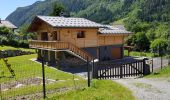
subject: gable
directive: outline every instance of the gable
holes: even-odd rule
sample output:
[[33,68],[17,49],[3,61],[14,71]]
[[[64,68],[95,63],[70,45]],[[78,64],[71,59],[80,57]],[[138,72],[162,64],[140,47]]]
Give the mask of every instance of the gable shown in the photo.
[[52,26],[42,20],[37,17],[36,16],[30,25],[27,31],[30,32],[36,32],[42,30],[46,30],[50,27],[52,27]]

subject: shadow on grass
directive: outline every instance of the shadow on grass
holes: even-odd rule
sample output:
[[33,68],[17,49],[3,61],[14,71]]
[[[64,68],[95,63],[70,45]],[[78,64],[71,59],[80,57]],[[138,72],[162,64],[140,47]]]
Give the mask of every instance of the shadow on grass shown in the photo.
[[16,78],[13,76],[0,76],[0,80],[2,78],[7,78],[11,79],[12,78]]

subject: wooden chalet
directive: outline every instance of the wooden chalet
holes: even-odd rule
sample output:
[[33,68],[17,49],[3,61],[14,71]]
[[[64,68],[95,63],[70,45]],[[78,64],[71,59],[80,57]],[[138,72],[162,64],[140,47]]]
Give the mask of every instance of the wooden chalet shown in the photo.
[[33,32],[37,33],[37,40],[31,40],[29,44],[30,48],[34,48],[38,50],[38,58],[40,58],[42,52],[48,61],[53,61],[55,62],[58,57],[58,52],[65,51],[78,57],[86,61],[99,60],[97,61],[109,60],[120,59],[124,57],[123,50],[124,38],[128,36],[128,35],[132,33],[122,29],[117,28],[119,27],[115,27],[107,25],[103,25],[83,18],[58,17],[42,16],[36,16],[32,22],[28,30],[29,32]]

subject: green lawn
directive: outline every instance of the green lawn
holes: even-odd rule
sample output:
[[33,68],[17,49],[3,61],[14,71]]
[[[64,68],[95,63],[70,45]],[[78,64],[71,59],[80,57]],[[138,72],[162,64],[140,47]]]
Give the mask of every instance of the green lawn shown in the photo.
[[[131,51],[130,54],[130,56],[141,56],[150,57],[154,57],[158,56],[158,54],[154,54],[149,52],[143,52]],[[128,50],[124,50],[124,55],[127,56],[128,56]]]
[[1,44],[0,49],[1,50],[19,50],[28,51],[35,52],[35,50],[34,49],[24,48],[20,48],[9,46],[2,46]]
[[130,91],[126,88],[121,85],[120,85],[117,83],[110,80],[93,80],[92,85],[90,88],[81,89],[76,91],[72,91],[65,94],[56,94],[56,96],[52,95],[52,97],[50,97],[46,100],[57,100],[55,99],[60,100],[69,100],[67,99],[72,100],[134,100],[135,98],[133,96],[131,91]]
[[154,73],[146,76],[148,78],[159,78],[166,77],[164,78],[169,77],[170,77],[170,66],[166,67],[157,72]]
[[[87,81],[80,77],[72,74],[67,73],[45,66],[46,75],[46,79],[56,81],[52,83],[46,83],[47,95],[48,99],[54,99],[75,100],[88,100],[86,99],[95,100],[110,100],[108,99],[117,100],[133,100],[134,98],[132,95],[131,91],[115,82],[107,80],[93,80],[92,85],[92,87],[88,88],[87,87]],[[41,96],[42,98],[42,85],[41,83],[35,84],[31,84],[29,79],[34,78],[40,77],[42,76],[41,71],[42,73],[41,65],[38,63],[32,61],[29,59],[36,58],[37,54],[32,54],[34,55],[29,55],[13,57],[8,58],[11,65],[14,70],[16,75],[15,78],[9,78],[10,74],[1,59],[0,64],[0,84],[8,84],[20,82],[24,80],[30,84],[24,84],[24,86],[17,88],[10,88],[1,92],[2,95],[0,97],[6,99],[10,97],[14,97],[18,96],[29,95],[30,100],[31,99],[35,99],[33,98],[34,96],[32,95],[37,95],[41,94],[40,98]],[[67,89],[71,88],[71,90],[65,90],[65,88]],[[63,89],[65,91],[59,91]]]

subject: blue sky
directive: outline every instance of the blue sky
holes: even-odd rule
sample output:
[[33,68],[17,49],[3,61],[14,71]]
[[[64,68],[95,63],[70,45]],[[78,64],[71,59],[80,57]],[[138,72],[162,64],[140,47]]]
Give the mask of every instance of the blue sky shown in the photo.
[[17,7],[22,7],[30,5],[37,1],[44,1],[42,0],[0,0],[0,18],[4,20],[8,15],[17,9]]

